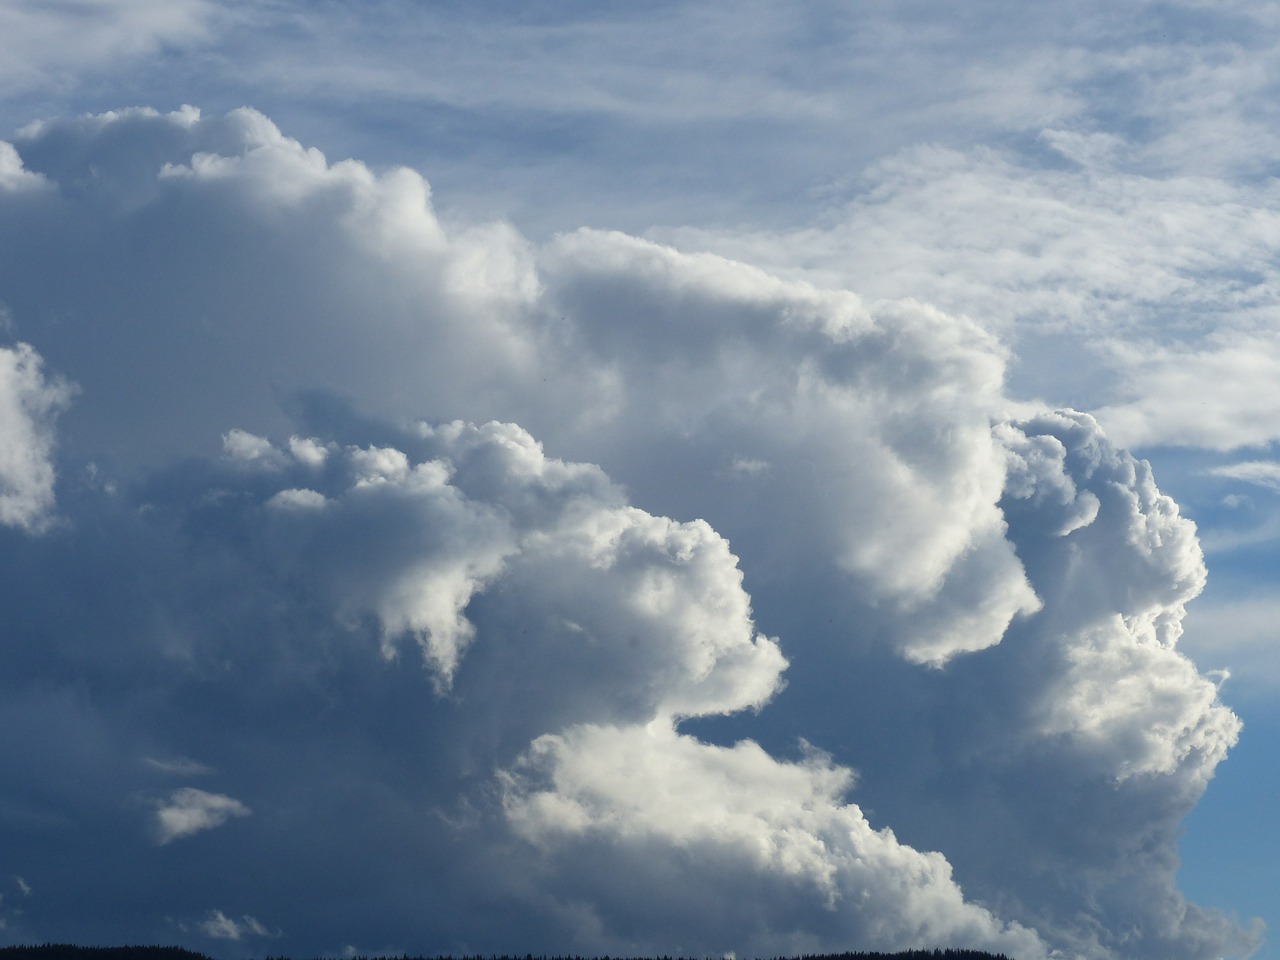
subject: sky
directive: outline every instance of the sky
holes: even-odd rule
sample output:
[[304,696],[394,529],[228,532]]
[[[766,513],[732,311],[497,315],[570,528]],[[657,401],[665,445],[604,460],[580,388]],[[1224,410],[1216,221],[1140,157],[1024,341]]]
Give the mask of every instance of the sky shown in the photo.
[[0,3],[0,892],[0,942],[177,943],[221,959],[404,954],[762,956],[941,947],[983,948],[1021,960],[1278,960],[1280,624],[1280,4],[1240,0],[1027,3],[483,0],[6,0]]

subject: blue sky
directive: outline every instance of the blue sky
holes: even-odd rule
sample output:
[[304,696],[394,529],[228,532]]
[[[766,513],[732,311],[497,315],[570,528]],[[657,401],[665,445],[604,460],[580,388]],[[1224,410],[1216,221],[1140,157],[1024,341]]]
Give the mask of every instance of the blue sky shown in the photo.
[[1063,958],[1278,956],[1264,928],[1276,929],[1277,563],[1280,538],[1280,192],[1276,186],[1280,12],[1270,3],[541,3],[19,0],[0,6],[0,558],[10,588],[1,615],[0,941],[180,942],[220,957],[391,952],[751,955],[948,945]]

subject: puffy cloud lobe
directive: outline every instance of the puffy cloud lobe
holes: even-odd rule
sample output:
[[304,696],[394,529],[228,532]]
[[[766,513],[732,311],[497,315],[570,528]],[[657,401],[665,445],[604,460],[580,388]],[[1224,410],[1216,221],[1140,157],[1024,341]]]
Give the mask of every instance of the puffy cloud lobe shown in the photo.
[[0,523],[37,533],[48,524],[54,504],[55,469],[52,461],[55,417],[68,405],[74,390],[62,379],[46,377],[41,358],[29,344],[21,343],[11,348],[0,348]]
[[11,193],[41,189],[49,186],[44,178],[25,169],[21,158],[12,144],[0,140],[0,188]]
[[1148,465],[1116,451],[1102,439],[1091,418],[1061,416],[1030,421],[1024,428],[1066,441],[1058,460],[1060,481],[1050,486],[1083,485],[1053,552],[1074,550],[1087,559],[1055,570],[1047,616],[1056,631],[1070,631],[1057,686],[1046,693],[1045,734],[1063,733],[1107,751],[1106,765],[1118,780],[1145,773],[1175,774],[1187,766],[1206,779],[1236,739],[1240,721],[1217,702],[1217,687],[1174,649],[1182,631],[1185,604],[1201,592],[1207,575],[1192,523],[1180,517],[1175,502],[1157,491]]
[[[625,505],[622,494],[596,467],[549,458],[527,432],[512,424],[454,424],[419,427],[419,442],[432,459],[417,463],[393,447],[344,447],[325,458],[329,476],[316,475],[314,461],[305,456],[293,468],[328,492],[289,487],[267,496],[266,548],[291,568],[307,569],[336,600],[337,616],[353,620],[372,612],[382,626],[384,654],[392,658],[405,637],[415,638],[442,694],[450,689],[478,632],[467,611],[472,605],[502,632],[520,622],[520,641],[495,642],[480,668],[491,675],[467,681],[469,689],[505,686],[511,676],[534,677],[528,707],[557,690],[563,707],[577,702],[585,688],[602,714],[578,718],[607,720],[633,712],[671,717],[730,712],[764,704],[778,687],[785,662],[775,641],[756,634],[737,559],[705,522],[678,523]],[[249,462],[271,479],[287,455],[266,440],[240,432],[238,444],[254,452]],[[291,446],[309,451],[321,445],[311,439]],[[493,587],[498,596],[479,604],[477,597]],[[519,696],[504,709],[518,713]]]
[[[800,763],[779,763],[749,740],[729,748],[706,745],[659,722],[628,727],[581,726],[539,738],[504,781],[506,811],[518,833],[577,867],[549,881],[574,898],[588,897],[640,944],[643,930],[659,924],[686,953],[726,948],[794,954],[841,942],[891,950],[941,943],[997,951],[1030,959],[1047,955],[1033,931],[1000,922],[986,910],[966,902],[944,857],[901,845],[890,830],[873,830],[856,806],[841,802],[852,775],[817,753]],[[636,896],[636,875],[653,882],[643,896]]]
[[239,429],[234,429],[223,435],[223,449],[226,456],[234,462],[249,466],[261,465],[270,468],[282,467],[288,460],[267,440]]
[[[976,327],[915,303],[882,303],[869,310],[856,296],[779,280],[749,266],[709,256],[690,256],[627,236],[584,231],[558,239],[543,259],[548,295],[557,312],[579,318],[580,341],[596,365],[618,371],[621,410],[613,418],[620,435],[670,448],[672,435],[684,439],[679,452],[696,463],[715,453],[720,474],[746,459],[772,468],[743,476],[736,490],[708,473],[690,477],[681,492],[686,503],[734,540],[782,558],[801,541],[872,601],[891,605],[901,613],[892,642],[920,662],[943,663],[953,655],[995,644],[1010,621],[1038,604],[1003,534],[1003,521],[996,507],[1004,469],[988,425],[999,402],[1003,359],[996,344]],[[628,480],[653,496],[667,493],[642,465],[626,464]],[[745,504],[751,500],[787,504],[773,525]]]
[[247,806],[232,797],[187,787],[175,791],[164,801],[158,804],[156,815],[156,830],[158,842],[163,844],[222,826],[232,817],[247,817],[251,812]]
[[[1218,687],[1176,649],[1185,606],[1204,586],[1205,569],[1193,526],[1155,486],[1148,465],[1113,447],[1088,415],[1058,412],[1006,425],[998,430],[1010,454],[1010,470],[1003,505],[1013,543],[1044,606],[986,654],[985,679],[977,680],[977,662],[961,670],[983,695],[954,702],[947,721],[964,729],[955,739],[956,757],[944,757],[937,787],[947,783],[967,832],[946,848],[965,889],[1050,938],[1089,955],[1196,955],[1214,941],[1245,951],[1250,940],[1217,915],[1186,905],[1175,889],[1177,827],[1237,737],[1241,722],[1218,701]],[[1076,926],[1075,917],[1090,904],[1107,904],[1094,932]],[[1111,932],[1119,915],[1129,915],[1135,932],[1122,940]],[[1075,891],[1065,892],[1060,877],[1072,876]]]

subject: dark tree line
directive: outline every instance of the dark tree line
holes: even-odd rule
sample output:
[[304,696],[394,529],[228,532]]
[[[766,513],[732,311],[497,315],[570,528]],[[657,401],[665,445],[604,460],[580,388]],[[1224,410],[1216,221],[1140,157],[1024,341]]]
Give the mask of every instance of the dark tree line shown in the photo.
[[[88,947],[64,944],[33,945],[0,947],[0,960],[212,960],[204,954],[174,946]],[[964,949],[904,950],[896,953],[872,952],[848,952],[837,954],[819,954],[790,958],[774,958],[774,960],[1012,960],[1004,955]],[[358,956],[351,960],[677,960],[668,956],[652,958],[585,958],[577,956],[539,957],[528,954],[523,956],[455,956],[417,957],[406,955],[395,958]],[[290,960],[280,956],[269,956],[264,960]]]
[[47,943],[43,944],[0,947],[0,960],[212,960],[205,955],[176,946],[139,946],[93,947]]

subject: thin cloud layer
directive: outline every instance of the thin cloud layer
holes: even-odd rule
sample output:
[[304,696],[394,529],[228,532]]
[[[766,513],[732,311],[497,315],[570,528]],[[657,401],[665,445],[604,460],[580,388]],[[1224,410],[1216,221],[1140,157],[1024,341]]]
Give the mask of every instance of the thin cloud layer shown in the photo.
[[207,37],[219,5],[208,0],[179,0],[159,6],[140,0],[73,0],[67,3],[54,4],[17,0],[0,11],[0,75],[11,89],[46,86],[65,87],[76,83],[76,75],[87,66],[108,67],[115,59],[150,55],[165,44],[194,42]]
[[[208,119],[187,107],[170,115],[144,110],[31,125],[16,142],[13,180],[36,187],[0,194],[0,212],[21,228],[0,235],[0,293],[24,342],[82,391],[39,450],[66,525],[7,541],[0,559],[18,600],[0,611],[8,728],[34,734],[5,745],[0,763],[25,790],[0,822],[17,868],[43,893],[14,937],[113,936],[163,927],[229,944],[276,929],[292,954],[392,942],[412,951],[781,952],[948,945],[985,947],[1018,956],[1205,957],[1248,950],[1253,934],[1185,902],[1175,888],[1177,831],[1240,729],[1214,685],[1176,650],[1184,608],[1205,582],[1196,534],[1142,464],[1114,447],[1090,416],[1011,405],[1004,394],[1005,351],[975,323],[908,300],[866,300],[709,254],[692,255],[619,233],[580,230],[532,245],[506,225],[445,229],[420,174],[327,161],[250,109]],[[58,898],[91,896],[59,848],[102,864],[130,862],[133,906],[58,928]],[[192,756],[225,794],[173,783],[194,771]]]

